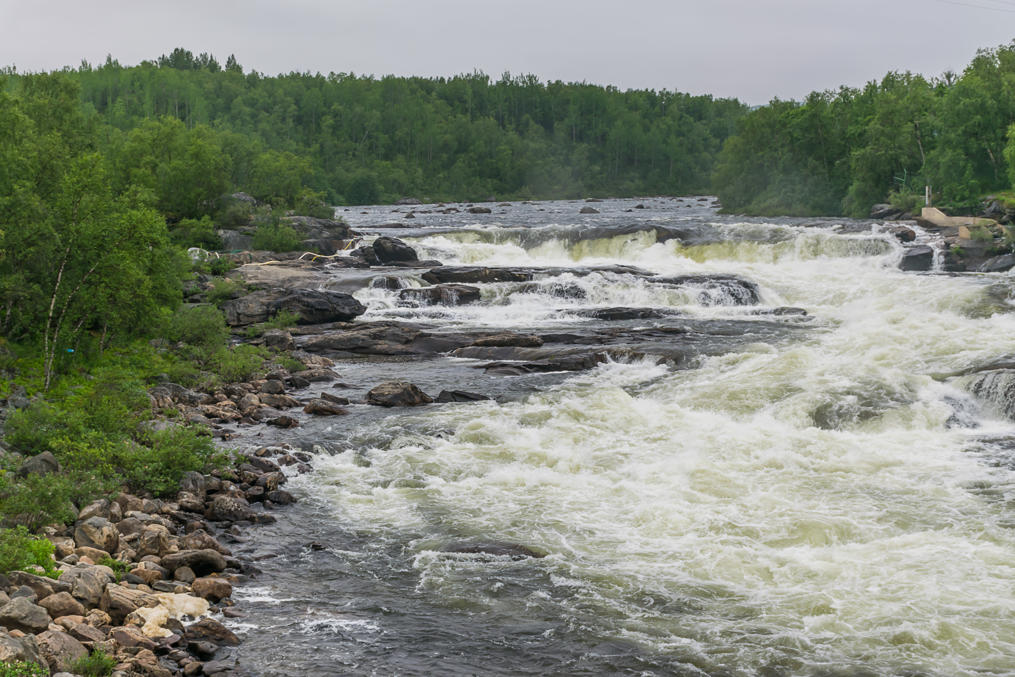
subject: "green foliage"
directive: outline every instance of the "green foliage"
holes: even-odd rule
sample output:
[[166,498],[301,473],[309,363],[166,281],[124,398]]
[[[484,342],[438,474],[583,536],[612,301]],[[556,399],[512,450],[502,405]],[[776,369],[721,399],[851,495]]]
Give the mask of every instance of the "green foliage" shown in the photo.
[[907,213],[914,213],[923,200],[923,196],[913,192],[901,191],[892,191],[888,196],[888,201],[894,208]]
[[6,472],[0,481],[0,514],[3,524],[22,526],[34,531],[48,524],[59,524],[68,523],[74,519],[73,501],[83,496],[94,497],[102,487],[101,483],[88,476],[82,477],[80,473],[70,474],[53,474],[45,475],[31,474],[24,478],[15,478]]
[[83,657],[77,660],[71,667],[71,672],[82,677],[107,677],[112,674],[113,670],[117,664],[115,659],[107,654],[101,649],[94,649],[87,657]]
[[294,205],[294,214],[324,219],[334,219],[334,209],[326,204],[324,193],[320,192],[316,192],[309,189],[304,189],[298,196]]
[[174,314],[167,329],[167,336],[170,340],[180,342],[208,350],[213,350],[222,346],[230,335],[222,312],[213,306],[207,305],[197,305],[195,306],[181,306]]
[[224,453],[217,449],[212,439],[191,427],[172,426],[166,429],[151,433],[145,444],[136,444],[124,449],[121,455],[116,460],[125,481],[130,488],[137,491],[148,491],[157,496],[167,496],[177,491],[183,473],[190,470],[207,471],[222,465],[225,459]]
[[221,249],[222,241],[216,231],[215,225],[209,216],[205,215],[198,219],[181,219],[173,228],[170,235],[173,242],[184,247],[199,247],[211,250]]
[[0,573],[4,574],[17,570],[25,570],[29,567],[39,566],[44,570],[46,575],[52,578],[57,578],[60,572],[56,569],[52,556],[54,549],[52,542],[45,538],[32,536],[24,526],[19,526],[12,529],[0,529]]
[[226,382],[237,382],[249,380],[255,377],[264,370],[264,364],[270,355],[264,348],[247,344],[242,344],[226,349],[222,349],[215,354],[212,360],[212,370]]
[[225,229],[234,229],[249,225],[254,213],[254,209],[252,205],[245,201],[229,199],[216,216],[216,222],[219,227]]
[[96,564],[108,567],[112,569],[118,583],[122,580],[124,576],[128,571],[130,565],[126,562],[115,559],[107,555],[100,558],[96,563]]
[[209,301],[219,307],[225,301],[239,297],[246,291],[246,287],[242,282],[226,278],[217,278],[211,281],[211,288],[207,293],[207,297]]
[[0,677],[48,677],[50,673],[48,668],[43,667],[38,664],[33,662],[15,661],[0,663]]
[[283,224],[273,218],[270,222],[259,224],[253,237],[252,245],[254,249],[276,252],[286,252],[298,250],[302,239],[298,233],[291,227]]
[[288,329],[297,325],[301,316],[297,313],[283,310],[277,313],[269,320],[263,323],[251,325],[246,329],[245,334],[248,338],[255,338],[261,335],[265,332],[271,329]]

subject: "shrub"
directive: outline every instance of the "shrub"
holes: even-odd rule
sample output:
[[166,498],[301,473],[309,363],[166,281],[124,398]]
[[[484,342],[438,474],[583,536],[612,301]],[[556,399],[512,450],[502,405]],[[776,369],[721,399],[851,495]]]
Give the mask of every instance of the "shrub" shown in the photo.
[[230,200],[219,212],[216,218],[217,225],[224,229],[233,229],[249,225],[254,210],[252,205],[246,202],[237,200]]
[[217,306],[230,299],[237,298],[245,293],[247,287],[241,282],[226,278],[215,278],[211,284],[211,288],[207,293],[207,297],[209,301]]
[[15,662],[0,663],[0,677],[49,677],[49,670],[33,662],[13,661]]
[[128,571],[130,565],[126,562],[118,560],[107,555],[100,558],[96,563],[96,564],[109,567],[113,572],[117,583],[121,582],[124,576]]
[[334,209],[325,203],[323,193],[315,192],[309,189],[305,189],[297,196],[294,207],[294,214],[324,219],[330,219],[334,218]]
[[211,274],[219,276],[223,275],[236,267],[236,263],[232,259],[224,258],[213,258],[208,261],[208,269]]
[[174,243],[184,247],[190,247],[194,246],[212,250],[221,249],[222,242],[211,219],[207,216],[203,216],[200,220],[196,219],[181,219],[171,231],[171,238]]
[[299,249],[302,239],[297,231],[286,225],[280,223],[260,224],[254,234],[252,244],[253,248],[259,250],[266,250],[274,252],[287,252]]
[[30,474],[24,478],[13,478],[10,473],[4,473],[0,480],[0,517],[5,525],[20,525],[34,531],[47,524],[61,523],[65,524],[73,521],[75,514],[72,504],[89,499],[111,487],[112,480],[104,480],[88,472],[75,471],[64,474]]
[[35,566],[41,567],[50,578],[57,578],[60,572],[56,569],[52,556],[54,549],[52,542],[45,538],[32,536],[24,526],[19,526],[15,528],[0,530],[0,573],[5,574],[12,571],[24,569]]
[[205,471],[223,465],[227,455],[217,448],[211,438],[200,434],[192,427],[172,426],[166,429],[153,432],[147,441],[150,446],[138,444],[126,448],[117,460],[125,480],[131,489],[151,491],[155,496],[165,496],[176,492],[183,473],[187,471]]
[[170,321],[170,325],[167,331],[167,336],[170,340],[182,342],[194,346],[211,349],[217,348],[225,343],[229,335],[223,314],[215,307],[209,305],[181,306],[174,314]]
[[112,672],[116,664],[116,660],[107,654],[101,649],[95,649],[86,657],[81,657],[72,665],[71,670],[74,674],[82,675],[82,677],[108,677]]
[[237,382],[251,379],[264,369],[264,362],[270,356],[264,348],[247,344],[241,344],[229,349],[224,349],[217,352],[212,361],[212,369],[226,382]]

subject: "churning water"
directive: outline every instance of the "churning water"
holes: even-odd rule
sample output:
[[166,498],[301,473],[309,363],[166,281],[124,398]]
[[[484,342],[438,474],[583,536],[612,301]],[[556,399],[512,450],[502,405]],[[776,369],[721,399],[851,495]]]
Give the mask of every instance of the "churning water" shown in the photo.
[[[457,265],[561,267],[533,283],[486,283],[480,305],[405,308],[389,290],[365,289],[357,294],[371,309],[361,320],[406,319],[440,328],[512,328],[525,332],[603,328],[583,310],[619,307],[664,309],[678,319],[634,320],[635,327],[678,321],[738,327],[736,339],[679,365],[656,354],[635,355],[571,374],[482,377],[467,359],[338,364],[342,377],[365,386],[406,373],[425,390],[486,388],[498,401],[431,406],[382,417],[367,413],[326,424],[308,421],[296,443],[325,445],[313,472],[290,483],[302,501],[244,546],[264,573],[239,590],[243,665],[257,674],[975,675],[1015,675],[1015,427],[991,405],[970,395],[969,378],[952,376],[1014,352],[1015,314],[989,290],[999,276],[903,273],[896,268],[901,247],[876,224],[723,218],[698,201],[654,199],[632,212],[633,200],[596,204],[603,214],[578,217],[578,203],[516,204],[490,216],[418,214],[411,230],[395,230],[426,257]],[[732,274],[758,284],[760,305],[730,305],[715,288],[656,284],[641,274],[581,270],[620,263],[662,275]],[[537,559],[451,549],[460,544],[522,545],[547,556]],[[390,207],[348,216],[355,229],[391,220]],[[758,314],[786,306],[806,309],[807,316]],[[404,284],[423,284],[413,272]]]

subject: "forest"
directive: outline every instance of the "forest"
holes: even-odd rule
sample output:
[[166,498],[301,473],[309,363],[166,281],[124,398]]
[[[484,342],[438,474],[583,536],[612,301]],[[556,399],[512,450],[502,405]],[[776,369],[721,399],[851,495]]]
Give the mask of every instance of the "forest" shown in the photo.
[[949,72],[931,79],[909,73],[889,72],[880,82],[870,82],[864,87],[811,93],[803,102],[775,100],[739,119],[736,133],[727,140],[718,159],[712,185],[728,211],[767,215],[842,215],[865,217],[874,203],[890,202],[905,211],[922,202],[926,184],[931,187],[935,204],[959,212],[977,212],[985,195],[1010,189],[1015,175],[1015,43],[980,52],[960,75]]

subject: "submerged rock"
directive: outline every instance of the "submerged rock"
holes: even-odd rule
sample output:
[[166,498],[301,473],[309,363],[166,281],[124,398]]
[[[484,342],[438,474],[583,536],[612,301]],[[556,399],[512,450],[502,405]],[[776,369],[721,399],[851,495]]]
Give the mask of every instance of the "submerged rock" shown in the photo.
[[482,542],[480,543],[453,543],[444,548],[442,552],[464,554],[482,554],[500,557],[509,557],[516,560],[531,558],[543,558],[546,554],[520,544],[492,542]]
[[403,289],[399,291],[399,298],[404,301],[408,301],[420,305],[443,305],[452,306],[463,305],[479,301],[482,296],[478,287],[461,284],[439,284],[430,287],[412,288]]
[[488,396],[480,394],[457,390],[442,390],[437,397],[436,402],[441,403],[463,402],[484,401],[493,399]]
[[734,275],[714,274],[686,275],[650,278],[649,281],[681,287],[689,286],[701,289],[697,297],[698,303],[705,306],[726,306],[757,305],[760,301],[760,291],[756,283]]

